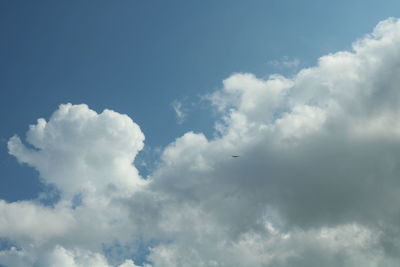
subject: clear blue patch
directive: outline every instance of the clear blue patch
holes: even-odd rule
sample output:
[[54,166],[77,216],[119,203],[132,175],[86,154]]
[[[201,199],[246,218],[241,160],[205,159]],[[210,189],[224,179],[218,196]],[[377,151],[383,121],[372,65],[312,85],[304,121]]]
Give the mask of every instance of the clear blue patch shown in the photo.
[[146,259],[150,253],[150,249],[160,243],[160,241],[152,240],[144,240],[140,238],[130,243],[122,244],[117,241],[111,244],[103,244],[103,252],[105,256],[106,256],[110,263],[116,265],[121,264],[121,260],[129,259],[133,260],[135,264],[141,266],[145,264],[150,264],[152,263]]
[[48,185],[42,184],[41,191],[41,192],[38,197],[39,203],[47,207],[54,207],[54,205],[58,203],[61,197],[61,194],[59,190],[53,185]]
[[10,242],[12,241],[7,238],[1,237],[0,238],[0,251],[5,251],[9,250],[14,247],[16,247],[14,243]]
[[284,107],[286,108],[283,108],[275,109],[272,114],[272,120],[275,121],[283,117],[283,115],[291,111],[289,110],[291,109]]
[[137,168],[142,178],[147,179],[148,176],[155,170],[160,159],[161,151],[161,149],[153,148],[149,146],[145,146],[138,154],[135,159],[134,164],[135,168]]
[[74,209],[82,205],[82,194],[80,193],[77,194],[73,196],[75,197],[73,197],[71,205],[72,209]]

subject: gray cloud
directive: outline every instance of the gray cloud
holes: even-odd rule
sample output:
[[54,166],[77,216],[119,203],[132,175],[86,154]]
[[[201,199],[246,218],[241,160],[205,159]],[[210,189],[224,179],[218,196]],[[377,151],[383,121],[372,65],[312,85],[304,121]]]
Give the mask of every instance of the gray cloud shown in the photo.
[[[333,266],[395,266],[399,265],[400,236],[398,231],[400,187],[399,181],[400,131],[397,121],[400,110],[399,72],[400,22],[390,18],[378,24],[373,32],[354,43],[352,51],[343,51],[321,57],[315,67],[304,69],[290,79],[277,75],[262,80],[249,73],[235,73],[223,81],[223,87],[210,98],[220,114],[216,127],[217,137],[209,141],[203,134],[189,132],[168,145],[162,153],[160,166],[145,180],[141,178],[132,163],[138,151],[142,149],[144,137],[137,125],[126,116],[108,110],[98,114],[84,105],[61,105],[47,123],[43,118],[27,132],[27,141],[37,149],[27,148],[17,136],[10,139],[9,150],[17,159],[38,169],[44,182],[55,185],[62,193],[60,201],[52,209],[32,202],[0,203],[5,215],[0,222],[0,235],[10,240],[19,248],[0,251],[0,264],[19,266],[33,266],[45,263],[49,266],[134,266],[129,248],[117,255],[107,256],[102,246],[118,243],[128,247],[137,239],[148,246],[147,266]],[[12,224],[18,214],[32,214],[25,224]],[[72,205],[73,197],[79,194],[82,200],[78,208]],[[51,231],[44,231],[43,217],[49,222]],[[240,158],[231,158],[238,153]]]

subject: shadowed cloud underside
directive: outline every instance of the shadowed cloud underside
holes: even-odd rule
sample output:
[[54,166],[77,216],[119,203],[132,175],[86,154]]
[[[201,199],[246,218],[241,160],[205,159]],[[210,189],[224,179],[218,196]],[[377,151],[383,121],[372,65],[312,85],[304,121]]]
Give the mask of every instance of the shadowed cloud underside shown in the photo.
[[[46,206],[37,201],[0,202],[0,236],[9,244],[0,250],[0,264],[7,266],[109,266],[132,267],[137,265],[149,267],[196,266],[309,266],[379,267],[400,265],[400,234],[398,229],[400,190],[400,128],[399,124],[400,76],[400,20],[388,19],[379,23],[373,32],[354,42],[351,51],[342,51],[322,56],[315,67],[303,69],[290,78],[275,74],[264,80],[250,73],[235,73],[223,81],[222,87],[207,97],[219,115],[215,125],[215,137],[211,139],[200,133],[188,132],[164,148],[157,168],[144,179],[132,163],[144,144],[144,135],[137,124],[128,116],[107,109],[98,114],[86,105],[63,104],[46,120],[42,118],[29,128],[25,139],[15,136],[8,141],[9,153],[19,161],[36,169],[43,184],[54,186],[61,196],[54,205]],[[143,245],[147,248],[144,262],[135,264],[133,257]],[[178,101],[174,105],[178,117],[185,118],[180,105]]]

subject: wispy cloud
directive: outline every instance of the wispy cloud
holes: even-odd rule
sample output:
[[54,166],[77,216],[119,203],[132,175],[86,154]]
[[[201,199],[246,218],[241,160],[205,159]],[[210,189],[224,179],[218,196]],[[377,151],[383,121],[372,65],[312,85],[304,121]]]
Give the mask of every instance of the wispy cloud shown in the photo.
[[172,102],[171,105],[175,113],[178,125],[179,124],[181,124],[185,121],[187,114],[184,109],[183,107],[183,103],[180,101],[176,100]]
[[286,69],[295,68],[299,67],[300,63],[300,60],[295,58],[296,59],[290,59],[289,57],[285,56],[280,60],[272,60],[267,62],[267,64],[274,67],[278,69]]

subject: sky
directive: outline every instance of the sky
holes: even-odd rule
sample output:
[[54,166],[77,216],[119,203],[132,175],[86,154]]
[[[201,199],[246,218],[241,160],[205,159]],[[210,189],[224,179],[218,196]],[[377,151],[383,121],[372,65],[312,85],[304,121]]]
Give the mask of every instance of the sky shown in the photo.
[[206,266],[264,266],[285,267],[342,266],[391,267],[400,265],[399,197],[400,187],[400,135],[399,118],[400,28],[398,1],[314,1],[264,0],[147,1],[131,0],[107,1],[6,1],[0,1],[0,110],[0,266],[61,266],[72,267],[95,266],[141,267]]

